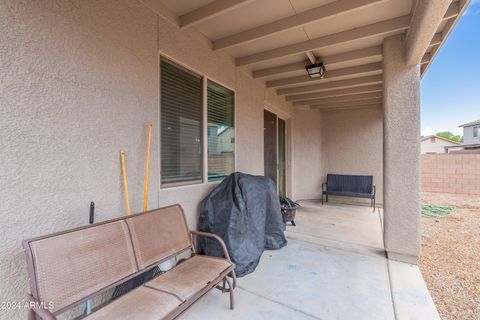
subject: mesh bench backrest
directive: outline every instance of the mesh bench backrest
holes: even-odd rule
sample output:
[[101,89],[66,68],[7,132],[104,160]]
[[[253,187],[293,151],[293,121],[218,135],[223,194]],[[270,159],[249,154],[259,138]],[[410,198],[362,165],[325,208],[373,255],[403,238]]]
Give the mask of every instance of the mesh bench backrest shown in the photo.
[[127,220],[130,230],[135,253],[138,263],[140,269],[143,269],[191,246],[191,242],[182,208],[178,205],[159,209],[143,215],[133,216]]
[[31,293],[36,300],[44,302],[54,302],[54,307],[51,311],[58,314],[99,292],[102,292],[123,282],[144,271],[145,268],[191,247],[191,242],[182,208],[178,204],[140,214],[96,224],[24,241],[23,245],[26,251]]
[[54,307],[51,311],[56,312],[138,271],[127,225],[124,220],[112,222],[45,237],[35,240],[27,240],[24,245],[31,255],[29,266],[30,280],[32,295],[40,301],[53,302]]
[[371,193],[373,184],[373,176],[353,175],[347,175],[327,174],[327,187],[329,191],[341,191],[345,192],[366,193]]

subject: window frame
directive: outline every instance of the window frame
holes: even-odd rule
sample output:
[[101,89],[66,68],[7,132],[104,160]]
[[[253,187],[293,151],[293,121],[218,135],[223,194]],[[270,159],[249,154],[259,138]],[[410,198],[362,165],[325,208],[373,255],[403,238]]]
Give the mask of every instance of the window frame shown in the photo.
[[[187,185],[194,185],[203,183],[204,179],[203,170],[203,164],[204,158],[203,156],[205,140],[204,142],[202,132],[204,118],[203,115],[204,110],[203,105],[204,95],[203,84],[203,75],[194,71],[182,64],[178,63],[174,60],[167,56],[160,55],[158,60],[159,80],[159,91],[158,102],[159,106],[158,113],[158,123],[159,131],[158,129],[159,162],[158,164],[159,168],[159,183],[160,187],[167,188],[182,186]],[[161,104],[161,64],[162,60],[187,73],[193,74],[191,76],[197,77],[200,81],[202,86],[201,91],[202,96],[201,98],[202,104],[200,107],[201,116],[200,114],[200,135],[202,139],[200,146],[202,154],[200,158],[201,162],[200,167],[201,168],[200,179],[190,180],[185,181],[173,182],[162,183],[162,137],[161,132],[162,130],[161,123],[162,125],[161,118],[162,109]]]
[[207,183],[218,183],[224,180],[222,179],[213,180],[209,181],[208,172],[208,81],[211,81],[218,85],[219,85],[233,92],[233,97],[234,101],[233,106],[233,115],[234,119],[233,123],[234,129],[234,168],[233,172],[237,171],[236,170],[237,159],[236,158],[237,153],[236,152],[237,141],[236,122],[237,118],[236,111],[236,92],[231,88],[209,77],[205,77],[204,88],[205,105],[204,114],[204,124],[205,122],[204,131],[204,137],[206,146],[205,147],[206,152],[205,165],[204,169],[206,170],[206,174],[204,178]]
[[[217,79],[197,70],[166,54],[159,52],[157,63],[158,63],[158,120],[158,155],[159,163],[157,164],[159,169],[159,190],[178,188],[211,184],[218,184],[222,182],[222,180],[212,181],[208,181],[208,97],[208,79],[220,85],[233,92],[234,102],[234,133],[235,137],[234,152],[234,172],[237,171],[237,93],[235,89],[218,80]],[[172,183],[168,183],[162,184],[161,173],[162,166],[161,125],[161,60],[163,59],[181,69],[201,78],[202,80],[202,106],[201,129],[202,136],[201,149],[202,154],[201,158],[201,162],[202,171],[200,180],[196,180]]]
[[478,138],[480,135],[479,136],[480,129],[480,125],[474,125],[472,131],[473,131],[472,133],[474,138]]

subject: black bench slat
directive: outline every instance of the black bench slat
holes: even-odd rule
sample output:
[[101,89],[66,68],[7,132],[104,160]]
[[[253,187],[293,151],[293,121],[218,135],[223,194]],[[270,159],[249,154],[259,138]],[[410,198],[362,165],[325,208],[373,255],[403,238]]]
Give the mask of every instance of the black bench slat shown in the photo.
[[353,197],[366,198],[372,198],[372,194],[366,193],[361,193],[342,191],[325,191],[325,194],[339,196]]
[[[327,174],[327,182],[322,185],[322,205],[323,203],[323,195],[326,195],[326,200],[328,203],[328,195],[343,196],[351,197],[368,198],[372,200],[372,206],[375,207],[375,187],[373,184],[373,176],[363,175],[349,175],[331,174]],[[324,190],[323,186],[327,186]]]
[[373,183],[373,176],[347,175],[327,174],[327,191],[339,191],[348,192],[363,193],[368,194],[372,193]]

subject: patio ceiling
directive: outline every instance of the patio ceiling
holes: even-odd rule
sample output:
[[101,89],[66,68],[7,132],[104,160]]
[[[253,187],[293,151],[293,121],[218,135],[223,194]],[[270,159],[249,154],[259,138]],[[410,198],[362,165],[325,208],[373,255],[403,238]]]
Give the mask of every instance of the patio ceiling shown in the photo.
[[[233,57],[237,66],[251,73],[253,78],[264,80],[267,87],[276,89],[279,95],[284,95],[294,106],[316,108],[342,108],[350,106],[359,107],[382,104],[382,44],[385,37],[404,33],[414,44],[420,31],[414,32],[412,26],[425,31],[421,19],[426,19],[421,11],[417,19],[415,10],[422,10],[420,0],[209,0],[141,0],[181,28],[195,28],[210,40],[214,51],[225,51]],[[431,39],[422,47],[413,48],[406,59],[415,59],[415,54],[421,54],[421,71],[423,75],[451,30],[467,6],[469,0],[458,0],[450,3],[439,23],[435,24]],[[324,79],[311,80],[306,73],[305,64],[316,59],[324,63],[327,70]]]

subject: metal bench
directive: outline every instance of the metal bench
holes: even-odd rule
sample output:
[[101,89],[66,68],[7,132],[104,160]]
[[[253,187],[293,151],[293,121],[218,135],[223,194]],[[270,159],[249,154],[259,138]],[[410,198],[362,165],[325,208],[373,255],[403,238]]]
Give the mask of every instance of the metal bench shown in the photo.
[[[230,293],[230,308],[233,309],[233,290],[236,284],[234,265],[230,260],[228,252],[221,238],[213,234],[188,230],[183,210],[178,204],[140,214],[129,216],[24,241],[23,245],[26,252],[30,289],[28,296],[31,304],[36,305],[54,303],[51,308],[33,307],[29,312],[29,319],[55,319],[60,314],[143,273],[152,269],[162,262],[175,258],[180,254],[190,257],[169,270],[123,295],[87,316],[87,320],[104,319],[174,319],[214,287]],[[202,236],[214,238],[219,241],[224,251],[225,259],[195,254],[195,238]],[[226,275],[232,275],[232,281]]]
[[322,205],[324,202],[324,194],[326,197],[326,202],[328,202],[328,197],[329,195],[350,197],[367,198],[371,200],[371,205],[375,210],[375,204],[376,188],[373,184],[373,176],[357,175],[349,175],[327,174],[327,182],[322,184]]

